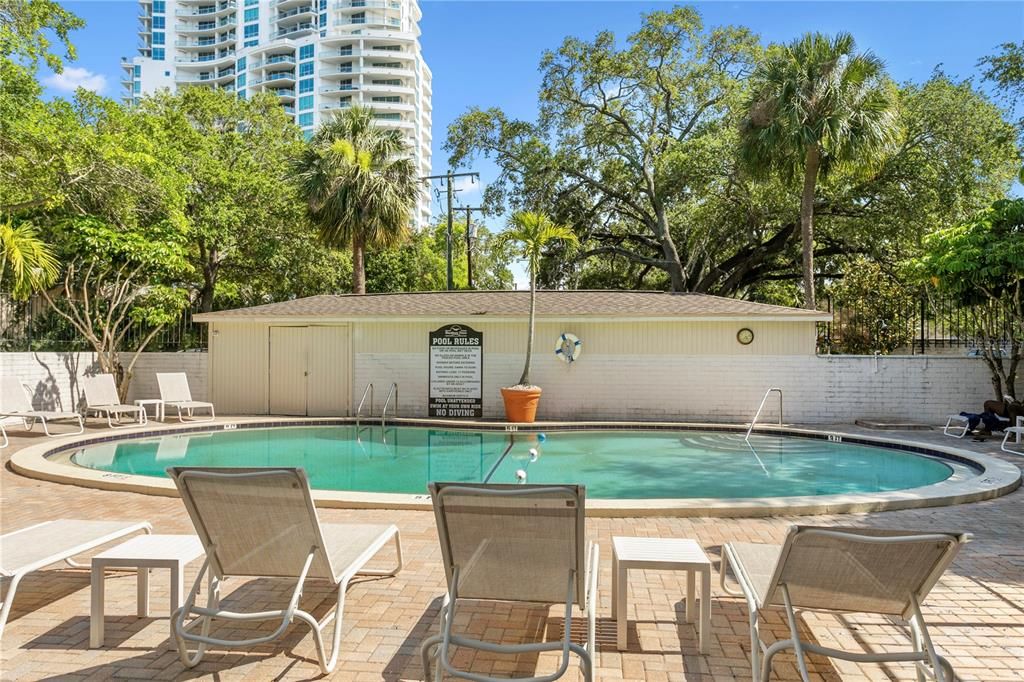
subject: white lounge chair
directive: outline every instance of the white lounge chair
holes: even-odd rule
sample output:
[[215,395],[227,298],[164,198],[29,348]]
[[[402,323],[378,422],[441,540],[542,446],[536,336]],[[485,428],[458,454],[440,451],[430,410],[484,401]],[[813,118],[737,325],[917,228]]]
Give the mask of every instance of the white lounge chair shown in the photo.
[[[395,576],[403,566],[399,529],[393,525],[320,524],[306,476],[302,469],[288,468],[249,469],[174,467],[167,469],[177,488],[208,555],[182,608],[172,614],[172,630],[182,662],[189,668],[199,664],[209,645],[233,648],[249,648],[279,638],[297,617],[312,629],[320,669],[325,675],[333,670],[337,662],[342,629],[342,618],[346,589],[356,575]],[[286,608],[243,613],[220,608],[219,582],[228,577],[271,577],[292,579],[295,585]],[[298,608],[306,578],[325,580],[338,590],[336,607],[319,622],[310,614]],[[270,635],[238,640],[219,639],[208,635],[212,619],[235,621],[280,620],[280,624]],[[392,570],[368,570],[363,567],[393,539],[397,556],[397,566]],[[210,584],[207,607],[198,607],[195,602],[201,584],[208,573]],[[326,652],[322,634],[333,619],[334,623],[332,651]],[[197,645],[194,653],[188,650],[189,641]]]
[[[593,671],[599,550],[593,542],[585,549],[585,488],[579,485],[511,485],[444,483],[429,484],[434,507],[448,587],[440,613],[441,633],[424,641],[421,651],[426,679],[431,680],[432,658],[440,669],[436,672],[481,682],[515,679],[536,682],[555,680],[566,673],[572,651],[581,658],[584,677],[588,682],[593,679]],[[474,639],[452,632],[460,599],[509,601],[566,605],[562,640],[517,644],[500,644]],[[557,671],[547,676],[523,678],[492,677],[454,668],[450,650],[453,646],[507,654],[562,651],[561,663]],[[587,646],[571,642],[571,620],[574,603],[588,618]]]
[[1024,426],[1009,426],[1004,429],[1004,436],[1000,446],[1002,451],[1012,454],[1024,454],[1024,451],[1016,451],[1012,450],[1008,447],[1009,441],[1011,437],[1019,438],[1024,436]]
[[[952,561],[962,545],[971,539],[969,534],[916,532],[836,527],[791,527],[784,544],[730,543],[723,547],[720,580],[725,593],[746,597],[749,609],[752,679],[769,680],[773,657],[782,650],[793,649],[802,681],[809,680],[804,653],[809,652],[838,659],[861,662],[915,662],[920,680],[926,675],[941,682],[954,682],[953,671],[948,662],[936,652],[920,609],[921,603]],[[822,646],[801,640],[795,609],[832,612],[859,612],[909,619],[913,650],[887,653],[852,652]],[[768,645],[759,638],[758,614],[768,607],[783,607],[792,637]],[[726,572],[730,566],[739,584],[739,592],[726,584]]]
[[11,580],[0,608],[0,638],[8,618],[15,593],[20,582],[25,575],[55,563],[63,561],[72,567],[84,568],[88,565],[77,563],[71,559],[78,555],[137,532],[151,533],[153,527],[146,522],[101,521],[71,520],[64,519],[40,523],[0,536],[0,577]]
[[147,418],[145,410],[141,407],[133,405],[121,404],[113,376],[109,374],[102,374],[83,378],[82,382],[86,403],[86,416],[90,411],[106,415],[109,427],[116,428],[129,425],[115,424],[112,418],[116,417],[119,423],[121,414],[134,414],[137,424],[143,425],[147,424]]
[[[2,376],[0,380],[0,420],[11,417],[22,419],[26,430],[31,430],[36,420],[41,423],[44,433],[48,436],[72,435],[81,434],[84,430],[83,418],[79,413],[55,410],[35,410],[24,385],[15,376]],[[78,424],[78,431],[65,434],[54,434],[50,432],[48,422],[59,420],[75,420]],[[4,446],[8,445],[7,437],[4,431]]]
[[[960,414],[951,414],[947,416],[947,421],[943,429],[943,434],[951,437],[962,438],[966,436],[969,431],[969,418]],[[952,422],[958,422],[955,424]]]
[[185,421],[182,411],[184,409],[191,420],[193,416],[193,410],[199,409],[204,410],[209,410],[209,418],[195,421],[211,421],[215,419],[214,405],[210,402],[196,401],[192,399],[186,373],[156,373],[161,398],[166,406],[176,407],[179,421]]

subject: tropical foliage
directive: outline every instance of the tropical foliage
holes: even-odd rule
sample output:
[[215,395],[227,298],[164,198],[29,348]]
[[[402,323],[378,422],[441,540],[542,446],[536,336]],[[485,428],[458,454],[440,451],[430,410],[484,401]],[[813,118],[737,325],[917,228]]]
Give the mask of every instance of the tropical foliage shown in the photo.
[[47,287],[56,279],[58,272],[58,263],[48,244],[41,240],[35,227],[26,222],[16,225],[11,220],[0,223],[0,291],[10,290],[15,298],[25,299],[33,292]]
[[[453,169],[487,157],[499,172],[483,196],[488,217],[514,214],[513,233],[532,223],[565,228],[529,256],[531,287],[640,288],[709,293],[789,304],[810,303],[813,282],[837,301],[862,301],[862,326],[872,332],[843,351],[889,350],[907,336],[888,321],[888,305],[922,283],[938,294],[956,296],[973,310],[1017,300],[994,279],[965,279],[1013,269],[991,254],[1004,233],[1013,237],[1011,207],[1001,204],[1021,170],[1024,43],[1005,44],[979,62],[979,79],[955,79],[937,69],[926,81],[892,84],[879,60],[857,51],[851,36],[810,34],[785,45],[767,45],[743,26],[706,26],[695,8],[677,8],[647,14],[633,34],[570,38],[542,56],[536,120],[519,120],[481,101],[452,123],[445,146]],[[21,297],[35,290],[51,302],[52,314],[121,377],[123,391],[131,374],[130,353],[144,351],[152,334],[189,311],[250,305],[322,293],[443,289],[445,285],[445,221],[413,235],[408,228],[421,185],[404,153],[400,134],[375,126],[372,113],[356,107],[327,123],[308,142],[270,95],[239,99],[227,92],[198,88],[146,97],[134,108],[81,89],[70,98],[44,98],[37,72],[42,64],[57,72],[76,55],[70,39],[83,22],[52,0],[19,0],[0,4],[0,287]],[[483,288],[511,288],[515,241],[475,224],[473,284]],[[456,286],[468,286],[464,219],[458,219],[454,233]],[[988,359],[1003,388],[1017,365],[992,353]]]
[[[573,37],[542,58],[537,121],[515,119],[499,109],[472,107],[450,126],[446,146],[452,166],[466,166],[483,157],[496,163],[499,175],[484,194],[491,213],[540,208],[573,230],[582,246],[568,255],[551,248],[540,266],[539,280],[547,286],[671,289],[789,303],[802,299],[797,284],[803,279],[800,213],[803,174],[773,170],[755,174],[743,157],[743,125],[754,99],[753,73],[786,47],[761,48],[756,37],[740,27],[705,28],[695,10],[678,9],[646,15],[639,30],[624,40],[605,32],[588,42]],[[937,70],[927,82],[892,85],[882,72],[863,82],[892,105],[883,121],[896,129],[893,145],[864,145],[859,163],[833,163],[815,182],[813,255],[816,278],[828,282],[842,277],[856,257],[871,258],[890,269],[917,250],[923,234],[959,223],[1007,193],[1020,168],[1015,129],[1002,110],[970,81],[956,81]]]
[[526,260],[530,283],[530,295],[527,346],[523,371],[518,383],[517,387],[531,387],[530,375],[535,328],[536,304],[536,283],[538,267],[545,248],[557,242],[573,246],[577,241],[576,235],[566,226],[554,223],[548,215],[538,212],[522,211],[514,214],[507,229],[498,236],[499,243],[505,245],[514,245],[520,248],[519,255]]
[[[59,288],[53,292],[43,287],[42,294],[55,313],[69,323],[94,351],[101,369],[114,375],[123,401],[126,397],[134,366],[140,354],[163,327],[177,320],[189,303],[189,289],[177,285],[191,269],[186,257],[183,233],[167,222],[147,225],[145,229],[124,229],[92,216],[69,218],[54,228],[59,238],[63,275]],[[131,357],[125,364],[122,351],[132,351]]]
[[[922,254],[910,264],[919,278],[937,291],[955,296],[970,310],[975,332],[984,342],[980,349],[990,371],[995,398],[1000,401],[1005,394],[1016,398],[1015,388],[1024,349],[1024,199],[998,201],[963,224],[935,232],[925,237]],[[1005,325],[993,323],[1002,318],[994,314],[995,308],[1009,312]]]
[[745,116],[742,123],[740,153],[744,166],[757,176],[766,177],[776,172],[788,181],[799,179],[802,187],[800,198],[800,228],[802,245],[804,303],[807,308],[815,310],[814,209],[819,177],[825,177],[838,167],[869,168],[898,137],[895,88],[886,80],[882,61],[869,53],[857,53],[853,37],[842,32],[833,38],[815,33],[810,33],[784,47],[773,47],[761,60],[751,79],[750,93],[744,106]]
[[318,228],[322,241],[333,246],[350,246],[352,251],[353,275],[352,293],[366,293],[364,255],[366,249],[394,247],[407,238],[414,205],[420,189],[414,165],[406,153],[406,146],[399,130],[376,127],[371,109],[353,106],[322,125],[302,154],[295,167],[300,194],[306,200],[309,219]]

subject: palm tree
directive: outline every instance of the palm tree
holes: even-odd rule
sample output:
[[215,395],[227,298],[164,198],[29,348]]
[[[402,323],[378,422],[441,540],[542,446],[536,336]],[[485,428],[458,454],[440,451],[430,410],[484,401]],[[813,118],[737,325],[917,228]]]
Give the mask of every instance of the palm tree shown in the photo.
[[557,240],[573,243],[579,242],[576,236],[567,226],[556,224],[546,215],[542,213],[522,211],[513,215],[508,229],[500,234],[497,239],[500,246],[511,243],[520,245],[523,258],[527,260],[530,279],[530,299],[528,339],[524,369],[518,384],[522,386],[530,386],[530,374],[535,327],[536,295],[536,277],[542,252],[547,245]]
[[756,176],[778,171],[789,177],[802,176],[800,219],[803,255],[803,276],[805,307],[815,309],[813,249],[814,245],[814,203],[817,181],[838,165],[870,162],[898,135],[895,89],[885,75],[883,62],[869,52],[856,53],[853,36],[842,32],[833,38],[817,33],[809,33],[790,44],[771,48],[755,70],[742,128],[741,157]]
[[365,294],[365,248],[389,248],[400,243],[407,237],[413,209],[419,190],[417,175],[401,133],[397,130],[377,127],[371,109],[355,106],[320,126],[295,165],[299,192],[307,203],[307,214],[317,228],[324,243],[336,247],[351,246],[353,259],[353,293]]
[[[50,285],[58,276],[58,263],[49,245],[39,238],[36,228],[29,223],[23,222],[16,225],[9,219],[0,223],[0,291],[7,286],[15,298],[27,298],[32,292]],[[5,281],[10,274],[10,285]]]

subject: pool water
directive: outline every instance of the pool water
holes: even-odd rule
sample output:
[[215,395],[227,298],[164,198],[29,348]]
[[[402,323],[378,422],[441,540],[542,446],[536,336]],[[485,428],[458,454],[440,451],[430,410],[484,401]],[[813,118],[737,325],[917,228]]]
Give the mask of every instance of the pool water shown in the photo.
[[71,455],[75,464],[103,471],[163,477],[168,466],[289,466],[305,468],[314,488],[330,490],[423,494],[429,481],[515,483],[524,475],[528,483],[580,483],[586,485],[588,497],[614,499],[786,497],[879,492],[913,488],[944,481],[954,470],[940,459],[886,448],[798,437],[752,435],[748,446],[742,434],[694,431],[574,431],[510,434],[498,431],[442,430],[418,427],[362,428],[347,425],[255,428],[167,436],[91,445]]

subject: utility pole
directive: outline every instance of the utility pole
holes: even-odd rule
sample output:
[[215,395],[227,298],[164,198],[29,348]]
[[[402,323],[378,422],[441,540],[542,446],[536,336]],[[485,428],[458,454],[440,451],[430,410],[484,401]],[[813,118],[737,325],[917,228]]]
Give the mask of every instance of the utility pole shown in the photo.
[[475,172],[454,173],[450,169],[446,174],[421,177],[420,181],[441,180],[447,187],[447,220],[446,243],[447,277],[447,290],[454,290],[453,261],[453,191],[452,180],[459,177],[470,177],[474,183],[479,179],[479,174]]
[[471,232],[471,213],[474,211],[481,212],[485,211],[483,207],[459,207],[459,210],[466,210],[466,230],[465,235],[467,256],[467,284],[469,289],[474,289],[473,280],[472,249],[472,243],[473,235]]

